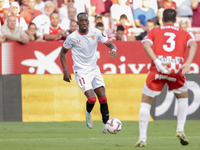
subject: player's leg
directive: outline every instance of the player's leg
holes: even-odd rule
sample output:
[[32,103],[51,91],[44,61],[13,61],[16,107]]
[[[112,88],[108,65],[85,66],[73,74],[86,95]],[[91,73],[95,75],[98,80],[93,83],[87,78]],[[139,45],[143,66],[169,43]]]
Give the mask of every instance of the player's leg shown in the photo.
[[103,133],[107,133],[104,131],[107,131],[105,127],[106,123],[109,118],[109,112],[108,108],[107,99],[105,93],[105,84],[99,68],[98,65],[93,72],[95,75],[95,76],[92,82],[92,85],[97,96],[100,104],[100,110],[102,115],[103,127]]
[[153,101],[154,98],[152,97],[150,97],[144,94],[142,94],[142,101],[140,105],[139,116],[139,139],[135,145],[133,146],[138,147],[144,147],[146,146],[147,134],[147,129],[149,121],[150,113],[151,105]]
[[161,79],[159,79],[159,73],[157,72],[150,72],[144,85],[142,93],[142,100],[140,105],[139,116],[139,139],[134,146],[137,147],[145,147],[147,143],[146,141],[147,139],[147,130],[149,121],[151,105],[155,96],[159,95],[161,92],[165,83],[165,80]]
[[86,123],[87,127],[91,129],[92,127],[93,129],[93,127],[92,112],[91,112],[95,104],[96,100],[96,96],[93,90],[91,89],[86,91],[85,90],[85,94],[88,100],[87,99],[86,106],[86,110],[85,114],[86,118]]
[[84,73],[86,74],[75,74],[75,76],[77,83],[82,91],[85,95],[87,97],[86,108],[85,117],[86,115],[86,123],[87,127],[91,129],[93,127],[92,114],[91,112],[95,104],[96,100],[96,96],[93,90],[92,83],[91,85],[92,79],[95,77],[89,73]]
[[106,122],[108,121],[109,117],[109,113],[107,101],[107,98],[105,94],[105,89],[102,85],[101,87],[97,88],[94,90],[98,98],[100,105],[100,110],[102,115],[103,127],[103,133],[107,133],[106,126]]
[[184,128],[187,116],[188,102],[188,91],[186,91],[179,94],[175,93],[174,93],[177,99],[178,104],[177,111],[177,126],[176,135],[179,139],[181,144],[183,145],[187,145],[189,144],[188,140],[185,135],[184,130]]
[[[177,99],[178,106],[177,109],[177,126],[176,135],[180,141],[182,145],[188,145],[188,141],[184,133],[184,128],[187,116],[188,102],[188,91],[187,87],[185,83],[185,78],[182,74],[180,71],[179,73],[172,76],[176,78],[176,82],[169,81],[167,82],[169,90],[172,90],[174,92],[175,96]],[[175,89],[173,88],[176,87]]]

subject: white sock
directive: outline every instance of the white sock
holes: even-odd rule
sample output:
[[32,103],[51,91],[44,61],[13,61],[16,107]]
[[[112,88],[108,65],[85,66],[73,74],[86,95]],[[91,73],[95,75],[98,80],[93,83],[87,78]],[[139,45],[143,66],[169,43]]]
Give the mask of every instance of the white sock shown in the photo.
[[140,141],[142,139],[147,139],[147,129],[149,120],[150,114],[151,105],[147,103],[142,102],[140,105],[139,116],[139,130],[140,134],[139,137]]
[[178,101],[177,116],[177,129],[181,129],[179,130],[184,131],[184,127],[186,120],[187,116],[188,102],[188,98],[179,98]]
[[103,129],[106,129],[106,124],[103,123]]

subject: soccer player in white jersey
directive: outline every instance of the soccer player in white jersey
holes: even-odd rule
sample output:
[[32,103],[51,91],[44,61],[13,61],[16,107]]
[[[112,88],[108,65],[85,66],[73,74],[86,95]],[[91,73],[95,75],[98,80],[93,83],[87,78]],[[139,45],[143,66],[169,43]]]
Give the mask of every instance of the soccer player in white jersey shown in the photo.
[[106,123],[109,118],[109,114],[106,95],[105,94],[105,84],[99,68],[96,63],[97,59],[96,51],[97,49],[98,41],[105,44],[110,50],[108,53],[111,57],[116,58],[117,56],[117,49],[115,45],[110,41],[108,39],[99,29],[93,28],[88,28],[89,21],[86,13],[79,13],[77,16],[77,22],[79,29],[75,31],[67,37],[64,43],[60,53],[60,59],[62,66],[64,74],[64,80],[70,83],[71,79],[71,75],[68,70],[66,64],[66,54],[70,48],[72,52],[73,65],[73,69],[75,76],[77,82],[80,88],[87,98],[85,116],[86,114],[86,123],[87,127],[91,129],[93,127],[93,123],[91,113],[92,110],[96,101],[96,94],[100,104],[100,110],[102,115],[103,127],[103,133],[107,133],[106,126],[105,128]]

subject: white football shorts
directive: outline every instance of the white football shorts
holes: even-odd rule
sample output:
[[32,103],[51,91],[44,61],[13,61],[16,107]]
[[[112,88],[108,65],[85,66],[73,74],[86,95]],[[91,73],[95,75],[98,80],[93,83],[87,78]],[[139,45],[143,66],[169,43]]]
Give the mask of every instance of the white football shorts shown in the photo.
[[92,89],[94,90],[95,89],[102,86],[105,87],[105,85],[102,75],[98,66],[96,67],[92,70],[88,71],[83,71],[85,72],[81,73],[76,74],[75,72],[75,77],[78,84],[83,93],[85,93],[85,91]]

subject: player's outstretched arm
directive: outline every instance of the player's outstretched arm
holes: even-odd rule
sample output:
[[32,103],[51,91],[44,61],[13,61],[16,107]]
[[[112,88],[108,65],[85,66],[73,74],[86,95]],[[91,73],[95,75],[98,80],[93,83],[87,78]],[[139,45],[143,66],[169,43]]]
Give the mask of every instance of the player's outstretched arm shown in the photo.
[[105,44],[110,50],[108,53],[109,55],[115,59],[117,56],[117,49],[115,45],[116,44],[114,44],[110,41],[109,41],[106,43]]
[[71,75],[68,70],[66,64],[66,54],[68,51],[68,50],[62,47],[60,54],[60,59],[64,74],[63,76],[63,80],[69,82],[70,82],[71,79],[72,81],[71,76]]
[[185,63],[183,64],[181,68],[182,70],[182,74],[187,74],[190,70],[190,64],[191,64],[194,57],[196,53],[198,47],[196,42],[194,41],[190,41],[188,45],[188,47],[190,50],[189,49],[189,54],[187,59]]

